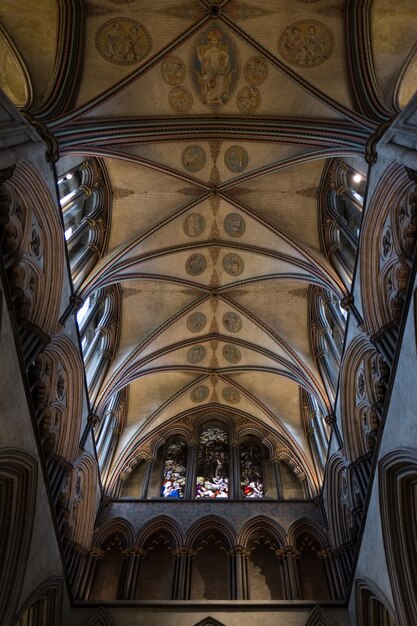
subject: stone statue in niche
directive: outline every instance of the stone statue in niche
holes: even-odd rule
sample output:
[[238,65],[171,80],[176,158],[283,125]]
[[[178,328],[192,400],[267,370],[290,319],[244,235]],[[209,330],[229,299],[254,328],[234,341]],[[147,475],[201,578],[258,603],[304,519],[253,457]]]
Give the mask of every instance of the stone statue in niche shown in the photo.
[[224,31],[218,28],[211,28],[202,34],[194,45],[191,63],[193,84],[202,102],[210,108],[218,109],[224,106],[230,98],[236,86],[239,73],[238,51],[233,41]]
[[152,42],[150,35],[146,28],[138,22],[127,18],[118,18],[105,22],[98,30],[96,36],[96,47],[100,54],[109,62],[120,65],[130,65],[138,62],[147,56],[151,50]]

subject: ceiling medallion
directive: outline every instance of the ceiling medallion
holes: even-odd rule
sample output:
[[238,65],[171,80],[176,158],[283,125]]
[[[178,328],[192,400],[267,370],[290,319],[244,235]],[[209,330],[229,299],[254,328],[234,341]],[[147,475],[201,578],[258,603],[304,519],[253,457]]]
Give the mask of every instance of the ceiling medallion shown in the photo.
[[234,364],[238,363],[241,359],[241,353],[239,349],[235,346],[231,344],[227,344],[223,346],[223,350],[222,351],[224,359],[228,362]]
[[194,346],[189,349],[187,353],[187,359],[189,363],[195,364],[200,362],[205,358],[206,354],[206,348],[201,345],[197,345],[199,346]]
[[238,276],[243,272],[244,266],[243,261],[240,256],[234,253],[229,253],[224,257],[222,262],[224,270],[230,275],[234,276]]
[[106,22],[98,29],[95,40],[97,50],[103,58],[112,63],[119,65],[129,65],[137,63],[148,55],[152,47],[152,42],[150,34],[145,27],[138,22],[128,18],[116,18]]
[[224,399],[228,402],[232,404],[236,404],[240,402],[241,397],[239,392],[235,389],[232,387],[225,387],[222,391],[222,395]]
[[200,254],[193,254],[187,259],[186,264],[186,270],[189,275],[195,276],[199,275],[205,271],[207,264],[206,260],[204,256]]
[[26,107],[30,104],[32,97],[32,90],[29,77],[23,62],[9,37],[0,24],[0,84],[2,89],[17,107]]
[[186,69],[184,63],[179,57],[173,55],[168,57],[162,62],[161,67],[161,73],[163,80],[171,86],[175,86],[180,85],[184,81],[186,73]]
[[187,322],[187,327],[190,332],[199,332],[205,328],[207,321],[206,315],[201,312],[194,312],[188,317]]
[[184,114],[189,112],[191,109],[193,104],[193,100],[192,95],[189,90],[182,86],[176,86],[171,89],[168,95],[169,104],[172,110],[176,113]]
[[301,21],[291,24],[281,35],[278,42],[278,48],[283,57],[291,63],[300,67],[310,67],[319,65],[328,59],[333,51],[334,47],[334,38],[330,30],[324,25],[318,22],[312,21]]
[[192,401],[197,403],[202,402],[208,397],[209,393],[209,388],[205,385],[200,385],[191,391],[191,399]]
[[241,237],[245,233],[246,225],[245,221],[242,216],[236,213],[232,213],[227,215],[224,221],[224,226],[225,230],[229,236],[234,237]]
[[194,43],[191,55],[191,74],[194,87],[202,103],[214,110],[222,108],[230,99],[236,88],[240,72],[239,59],[237,46],[225,31],[218,27],[211,27],[202,33]]
[[268,75],[268,63],[263,57],[259,56],[252,56],[246,63],[244,69],[244,76],[247,82],[252,85],[257,86],[263,83],[266,79]]
[[237,173],[241,172],[245,170],[248,164],[248,155],[245,149],[237,145],[235,145],[228,148],[225,154],[225,163],[228,169],[232,171]]
[[196,213],[192,213],[186,217],[183,223],[183,229],[186,235],[191,237],[195,237],[199,236],[204,232],[206,224],[205,219],[201,214]]
[[256,87],[252,86],[246,86],[242,89],[241,89],[237,95],[237,105],[240,111],[245,114],[251,114],[257,111],[261,103],[261,96],[259,91]]
[[223,319],[223,324],[226,330],[233,333],[239,332],[242,327],[242,322],[240,316],[234,312],[231,311],[224,314]]
[[193,172],[197,172],[201,170],[204,166],[206,162],[206,154],[204,150],[200,146],[196,145],[191,145],[186,148],[183,152],[182,157],[182,161],[183,165],[188,171]]

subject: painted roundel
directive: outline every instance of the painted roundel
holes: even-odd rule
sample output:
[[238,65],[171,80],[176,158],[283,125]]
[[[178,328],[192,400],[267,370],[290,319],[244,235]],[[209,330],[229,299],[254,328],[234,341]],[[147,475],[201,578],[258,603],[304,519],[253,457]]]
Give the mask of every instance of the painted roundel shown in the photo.
[[262,57],[258,56],[254,56],[249,59],[245,65],[244,70],[244,75],[247,82],[252,85],[257,86],[263,83],[266,79],[268,75],[268,66],[267,61]]
[[242,322],[240,316],[236,313],[232,311],[228,311],[230,312],[225,313],[223,317],[223,324],[226,330],[234,333],[240,331],[242,326]]
[[241,397],[239,391],[232,387],[225,387],[222,391],[222,395],[224,399],[228,402],[232,404],[236,404],[240,402]]
[[161,74],[164,81],[171,86],[175,86],[180,85],[184,81],[186,73],[186,69],[184,64],[180,58],[173,55],[168,57],[162,62],[161,67]]
[[234,253],[229,253],[224,257],[222,262],[224,270],[231,276],[236,276],[240,275],[243,271],[244,265],[243,261],[240,256]]
[[241,353],[239,349],[235,346],[231,344],[227,344],[223,346],[223,348],[222,352],[225,359],[227,361],[230,363],[234,364],[238,363],[241,359]]
[[185,218],[183,225],[184,231],[187,235],[191,237],[195,237],[199,236],[204,232],[206,224],[204,217],[200,214],[196,213],[192,213]]
[[247,114],[251,114],[257,111],[261,103],[261,96],[259,90],[254,86],[245,86],[239,92],[236,99],[238,108],[242,113]]
[[311,67],[319,65],[328,59],[333,51],[334,47],[334,38],[330,30],[324,25],[318,22],[312,21],[301,21],[292,24],[282,33],[278,42],[278,48],[283,57],[291,63],[300,67]]
[[205,357],[206,353],[206,349],[205,347],[201,345],[197,345],[190,348],[187,353],[187,359],[190,363],[195,364],[201,362]]
[[96,47],[101,56],[110,62],[119,65],[131,65],[137,63],[146,57],[152,49],[152,42],[150,34],[144,26],[138,22],[128,18],[115,18],[104,23],[98,30],[96,34]]
[[191,109],[193,104],[193,100],[192,95],[188,89],[182,86],[175,86],[169,91],[168,98],[169,104],[171,108],[175,113],[179,113],[183,114],[188,113]]
[[241,172],[245,170],[248,164],[248,155],[245,149],[237,145],[235,145],[228,148],[225,154],[225,163],[227,168],[233,172],[237,173]]
[[209,393],[209,388],[205,385],[200,385],[193,389],[191,393],[191,397],[192,401],[197,403],[202,402],[208,397]]
[[227,215],[224,221],[224,227],[226,232],[232,237],[240,237],[244,234],[246,227],[245,221],[241,215],[237,213],[232,213]]
[[190,332],[199,332],[205,328],[207,321],[206,315],[201,312],[194,312],[188,317],[187,322],[187,327]]
[[197,276],[205,271],[207,263],[205,257],[200,254],[193,254],[187,259],[186,264],[186,269],[187,273],[193,276]]
[[188,171],[193,172],[197,172],[201,170],[204,166],[206,162],[206,154],[204,150],[198,145],[191,145],[186,148],[183,152],[182,157],[182,161],[183,165]]

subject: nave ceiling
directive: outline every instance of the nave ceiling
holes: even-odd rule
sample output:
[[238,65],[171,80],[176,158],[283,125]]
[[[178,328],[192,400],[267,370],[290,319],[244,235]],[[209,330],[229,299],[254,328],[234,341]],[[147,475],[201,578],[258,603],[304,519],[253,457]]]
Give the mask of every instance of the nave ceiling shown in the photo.
[[112,189],[111,217],[107,226],[107,248],[78,291],[84,299],[101,287],[120,285],[121,305],[114,356],[93,407],[99,415],[114,391],[129,389],[126,418],[116,457],[118,466],[170,429],[175,420],[203,414],[233,416],[243,424],[251,423],[278,447],[288,448],[311,476],[315,475],[303,419],[301,388],[316,396],[324,414],[332,409],[312,350],[309,294],[312,286],[323,287],[341,299],[350,291],[330,264],[324,248],[318,190],[329,157],[349,158],[364,175],[368,164],[362,159],[370,136],[408,101],[417,65],[413,44],[417,37],[417,9],[414,0],[387,1],[301,0],[226,0],[216,4],[208,0],[62,0],[22,1],[17,12],[14,0],[3,0],[0,12],[3,87],[23,108],[45,123],[58,141],[62,171],[91,156],[102,158]]

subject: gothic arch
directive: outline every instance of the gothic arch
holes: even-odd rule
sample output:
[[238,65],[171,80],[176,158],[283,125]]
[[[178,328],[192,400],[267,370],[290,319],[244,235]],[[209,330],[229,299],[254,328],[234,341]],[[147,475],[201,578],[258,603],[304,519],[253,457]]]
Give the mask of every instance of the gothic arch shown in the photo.
[[328,614],[328,613],[324,611],[322,607],[316,606],[313,610],[305,626],[337,626],[337,622],[332,618]]
[[62,619],[62,602],[64,582],[62,578],[56,577],[51,577],[39,585],[26,601],[20,610],[16,622],[17,626],[36,626],[40,623],[43,626],[55,626],[61,623]]
[[181,528],[177,522],[168,516],[158,516],[147,523],[141,528],[137,535],[135,543],[138,547],[143,547],[155,533],[162,532],[166,533],[172,539],[174,547],[177,548],[184,545],[184,536]]
[[386,455],[379,464],[380,506],[383,536],[388,567],[398,619],[400,626],[407,626],[416,622],[417,618],[417,598],[415,592],[417,584],[417,539],[414,531],[417,525],[416,507],[417,503],[416,489],[417,483],[417,454],[415,450],[406,448],[393,451]]
[[185,536],[185,545],[192,548],[201,535],[208,531],[212,531],[218,533],[224,538],[230,550],[236,543],[236,534],[231,524],[222,518],[213,515],[201,518],[190,527]]
[[356,617],[358,626],[371,626],[375,625],[392,626],[397,626],[397,622],[394,610],[386,597],[376,584],[367,578],[360,577],[355,582]]
[[93,534],[95,517],[98,498],[98,489],[97,485],[98,475],[98,470],[96,461],[92,455],[84,452],[73,464],[73,468],[64,487],[61,499],[63,506],[67,513],[66,518],[67,538],[82,548],[89,549]]
[[0,552],[2,556],[0,563],[0,622],[6,626],[11,625],[18,600],[26,568],[29,553],[37,491],[37,464],[34,458],[22,450],[11,448],[1,448],[0,453],[0,487],[3,502],[0,511]]
[[368,262],[360,264],[360,273],[363,315],[367,333],[372,335],[399,321],[405,295],[415,243],[415,227],[413,223],[415,211],[415,183],[410,179],[404,166],[395,163],[390,165],[381,177],[372,197],[363,221],[360,245],[360,256]]
[[92,540],[92,545],[93,545],[99,548],[111,537],[118,536],[124,548],[126,548],[134,544],[134,530],[130,522],[123,518],[113,518],[95,530]]
[[243,525],[238,534],[237,540],[237,544],[242,546],[247,549],[248,548],[252,538],[259,533],[267,535],[275,541],[278,547],[282,547],[286,545],[286,533],[279,523],[260,515],[249,520]]
[[79,352],[71,340],[65,335],[58,335],[53,337],[51,341],[46,348],[37,358],[31,370],[30,374],[35,386],[33,394],[33,399],[36,411],[42,411],[44,415],[41,421],[41,438],[45,443],[44,448],[69,461],[73,460],[78,450],[83,406],[83,367]]
[[345,458],[338,454],[334,454],[329,460],[326,472],[326,481],[325,498],[327,505],[327,510],[329,519],[330,539],[333,548],[336,548],[349,542],[352,538],[352,530],[350,489],[348,471],[348,462]]
[[[18,256],[18,261],[11,270],[10,279],[14,288],[20,290],[21,296],[20,315],[48,336],[55,334],[60,310],[62,287],[62,278],[64,271],[64,245],[61,225],[58,212],[49,191],[36,170],[29,162],[21,161],[15,166],[12,177],[4,183],[4,188],[9,195],[13,214],[9,216],[11,228],[8,232],[8,245],[13,247]],[[43,297],[45,293],[49,294],[48,298]]]
[[108,611],[100,607],[90,615],[90,617],[84,622],[83,626],[116,626],[110,615]]

